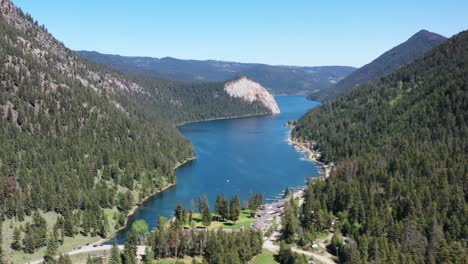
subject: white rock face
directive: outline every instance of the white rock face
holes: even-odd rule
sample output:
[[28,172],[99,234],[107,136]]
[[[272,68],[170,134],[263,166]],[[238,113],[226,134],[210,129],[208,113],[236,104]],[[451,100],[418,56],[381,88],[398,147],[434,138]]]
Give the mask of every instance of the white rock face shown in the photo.
[[245,77],[240,78],[225,84],[224,89],[231,97],[240,98],[245,101],[252,102],[257,101],[263,104],[266,108],[270,110],[272,114],[279,114],[280,110],[273,96],[262,86],[260,84]]

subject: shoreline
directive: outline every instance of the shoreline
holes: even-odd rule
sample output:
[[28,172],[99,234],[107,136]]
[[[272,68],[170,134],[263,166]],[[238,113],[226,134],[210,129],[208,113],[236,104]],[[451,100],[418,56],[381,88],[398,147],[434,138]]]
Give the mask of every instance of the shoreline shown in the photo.
[[183,122],[175,124],[175,127],[178,128],[185,125],[190,124],[197,123],[201,123],[213,121],[226,120],[237,119],[253,117],[272,116],[277,115],[275,114],[269,113],[265,113],[263,114],[250,114],[237,116],[225,117],[218,117],[200,120],[190,121]]
[[[110,236],[109,238],[102,238],[94,242],[90,243],[91,244],[102,244],[111,241],[115,236],[118,232],[126,228],[130,217],[132,217],[135,213],[138,208],[146,201],[152,197],[165,191],[175,186],[176,182],[169,184],[156,192],[145,197],[140,202],[136,204],[131,208],[127,214],[126,219],[124,226],[118,229],[114,230],[114,231]],[[194,160],[197,158],[194,156],[191,157],[186,159],[181,162],[179,162],[174,166],[174,170],[175,170],[183,166],[189,162]]]
[[[128,212],[124,226],[120,228],[115,230],[112,234],[110,234],[108,238],[101,238],[95,241],[87,243],[90,245],[96,245],[101,246],[99,245],[104,244],[112,240],[118,232],[126,228],[130,217],[134,215],[137,209],[146,201],[150,198],[165,191],[166,190],[175,186],[176,182],[169,184],[156,192],[143,198],[142,201],[134,205]],[[176,170],[181,167],[187,164],[187,163],[196,159],[196,156],[192,156],[180,162],[177,162],[175,166],[174,165],[174,170]],[[43,263],[41,262],[43,261],[37,262],[40,260],[30,260],[24,263]],[[75,249],[71,251],[65,252],[62,254],[66,254],[75,251]],[[80,245],[80,248],[85,246],[87,245]]]
[[[176,182],[174,182],[167,185],[160,190],[143,198],[143,199],[132,207],[128,212],[124,226],[118,229],[116,229],[110,238],[101,239],[98,241],[93,243],[98,243],[99,245],[99,242],[104,243],[109,241],[120,231],[126,228],[130,217],[132,217],[135,213],[138,208],[146,201],[152,197],[165,191],[175,186],[176,186]],[[174,170],[176,170],[181,167],[187,164],[187,163],[196,159],[196,156],[192,156],[180,162],[177,162],[175,166],[174,165]]]
[[[115,231],[113,235],[114,235],[123,229],[127,226],[128,220],[131,216],[133,216],[136,210],[146,201],[150,198],[167,190],[172,187],[176,186],[176,182],[172,183],[170,183],[166,186],[164,187],[160,190],[143,198],[140,202],[136,204],[129,210],[124,227],[121,228]],[[174,167],[174,171],[183,166],[189,162],[194,160],[196,159],[195,155],[180,162],[177,162],[175,166]],[[105,240],[108,241],[108,239]]]
[[[175,186],[176,186],[176,182],[173,182],[164,187],[160,190],[145,197],[139,202],[132,207],[127,214],[126,218],[125,223],[122,228],[116,229],[111,235],[110,233],[109,238],[101,238],[89,244],[101,244],[106,243],[110,241],[114,238],[117,233],[126,228],[130,217],[134,215],[137,209],[146,201],[152,197],[165,191]],[[183,122],[175,125],[176,128],[179,128],[181,126],[194,123],[199,123],[220,120],[240,119],[241,118],[256,117],[274,115],[270,113],[263,114],[252,114],[236,116],[228,117],[222,117],[206,119],[201,120],[197,121],[193,121]],[[174,167],[174,171],[183,166],[187,164],[187,163],[196,159],[195,155],[182,161],[176,163]]]
[[313,162],[321,166],[325,174],[321,176],[319,171],[316,177],[321,177],[323,176],[325,179],[329,177],[333,166],[332,165],[328,165],[318,160],[316,157],[317,154],[320,155],[320,152],[317,152],[312,150],[308,147],[306,146],[304,142],[293,139],[291,133],[294,126],[287,126],[290,128],[289,132],[288,141],[287,139],[288,144],[292,145],[295,147],[299,148],[301,150],[295,150],[299,152],[303,152],[307,153],[307,157],[305,159]]
[[[92,242],[87,243],[90,245],[97,245],[99,246],[113,240],[118,233],[127,227],[129,219],[133,216],[138,208],[146,201],[150,198],[167,190],[177,185],[177,178],[175,182],[171,183],[159,190],[145,197],[131,208],[127,214],[126,218],[125,223],[121,228],[115,230],[105,238],[101,238]],[[262,114],[251,114],[235,116],[227,117],[219,117],[193,121],[183,122],[174,125],[178,129],[182,126],[189,124],[221,120],[227,120],[245,118],[253,117],[272,116],[277,115],[270,113],[266,113]],[[174,165],[174,170],[177,170],[179,168],[196,159],[195,155],[182,161],[178,162]],[[36,262],[39,260],[33,260],[33,259],[26,262],[27,263]],[[75,249],[67,252],[63,252],[63,255],[74,251]],[[87,245],[82,244],[78,246],[80,248]]]

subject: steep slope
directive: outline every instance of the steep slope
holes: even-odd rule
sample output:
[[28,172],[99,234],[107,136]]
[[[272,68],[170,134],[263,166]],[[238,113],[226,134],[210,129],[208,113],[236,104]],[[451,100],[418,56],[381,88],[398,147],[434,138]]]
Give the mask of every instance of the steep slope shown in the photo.
[[408,63],[445,41],[447,39],[440,35],[425,30],[421,30],[403,43],[386,52],[373,61],[355,71],[325,91],[313,93],[308,96],[311,99],[323,101],[331,99],[350,90],[358,85],[363,84],[371,80],[382,77],[387,74]]
[[[202,85],[196,86],[151,78],[146,79],[119,73],[110,68],[83,60],[48,33],[46,29],[16,7],[8,0],[0,0],[0,217],[3,226],[2,247],[9,262],[18,263],[43,256],[45,245],[50,242],[65,242],[64,247],[69,248],[79,242],[96,240],[98,236],[104,237],[123,225],[130,209],[146,197],[174,183],[175,179],[174,167],[194,156],[190,142],[181,136],[175,127],[175,123],[239,115],[270,114],[270,110],[260,102],[248,102],[229,96],[224,90],[224,84],[217,84],[212,87]],[[198,96],[205,100],[192,100]],[[191,97],[192,92],[197,92],[197,96]],[[223,96],[215,96],[218,91]]]
[[[176,129],[160,117],[141,115],[139,106],[129,98],[140,96],[150,96],[140,85],[126,80],[119,76],[96,68],[83,62],[19,9],[6,0],[1,0],[0,33],[0,77],[0,146],[0,209],[1,214],[21,220],[35,210],[52,211],[63,214],[80,210],[87,214],[87,222],[77,221],[71,236],[78,232],[105,235],[103,209],[119,205],[124,212],[138,200],[138,194],[143,197],[174,182],[173,166],[193,155],[191,144],[180,136]],[[128,196],[127,205],[118,204],[116,197],[127,190],[133,197]]]
[[[341,262],[360,263],[366,261],[377,262],[424,263],[463,263],[467,259],[468,211],[468,162],[468,121],[468,31],[457,35],[406,66],[387,76],[360,86],[351,92],[308,113],[300,119],[293,132],[293,136],[317,141],[324,161],[335,161],[337,169],[330,178],[309,188],[303,212],[327,211],[340,216],[340,221],[336,227],[353,240],[345,246],[340,245]],[[327,227],[317,225],[317,215],[306,213],[302,220],[306,229]]]
[[339,66],[307,67],[279,66],[273,66],[262,64],[256,64],[229,62],[208,60],[207,61],[187,60],[181,60],[168,57],[159,59],[146,57],[128,57],[116,55],[101,54],[97,52],[83,51],[77,51],[78,55],[96,62],[108,65],[127,73],[191,82],[218,82],[234,78],[238,76],[245,76],[255,80],[268,89],[274,94],[306,94],[318,90],[324,89],[337,82],[355,70],[353,67]]

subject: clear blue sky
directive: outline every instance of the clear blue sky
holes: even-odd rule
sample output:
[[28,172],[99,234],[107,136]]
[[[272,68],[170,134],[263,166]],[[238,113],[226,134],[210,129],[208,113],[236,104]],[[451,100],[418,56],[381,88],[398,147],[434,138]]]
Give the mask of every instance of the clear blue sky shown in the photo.
[[105,53],[159,57],[168,56],[185,59],[210,59],[290,65],[340,65],[361,66],[392,47],[404,41],[421,29],[426,29],[449,37],[468,28],[468,1],[464,0],[368,0],[364,1],[330,0],[125,0],[13,0],[17,5],[30,14],[70,48],[76,50],[94,50]]

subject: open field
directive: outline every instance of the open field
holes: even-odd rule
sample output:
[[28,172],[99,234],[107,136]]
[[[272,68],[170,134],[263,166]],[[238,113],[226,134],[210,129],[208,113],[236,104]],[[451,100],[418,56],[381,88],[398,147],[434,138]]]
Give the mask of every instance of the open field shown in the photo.
[[275,260],[274,256],[274,253],[266,249],[263,249],[262,253],[254,258],[252,261],[252,264],[266,264],[279,263]]
[[[255,218],[250,216],[251,211],[247,209],[246,210],[242,210],[240,214],[239,219],[235,222],[229,220],[223,221],[212,221],[210,226],[208,228],[209,230],[213,230],[221,228],[225,229],[238,230],[243,226],[245,228],[250,228],[251,224],[255,221]],[[202,223],[202,218],[201,214],[197,213],[195,213],[192,217],[193,225],[196,227],[205,227]],[[186,227],[191,227],[191,225],[186,225]]]
[[[155,260],[154,263],[157,264],[173,264],[178,263],[191,264],[193,260],[191,257],[187,256],[182,259],[178,259],[178,260],[170,258],[162,260]],[[201,263],[202,262],[202,258],[200,257],[195,257],[195,261],[196,259],[197,263]]]
[[[32,254],[28,254],[21,251],[13,251],[10,246],[12,242],[14,228],[24,226],[26,222],[32,222],[32,216],[26,216],[23,222],[18,222],[13,219],[6,220],[2,224],[3,237],[2,244],[6,259],[14,263],[27,263],[28,261],[40,259],[45,255],[46,247],[41,248]],[[66,236],[63,245],[60,245],[58,249],[58,253],[65,253],[70,251],[75,248],[86,244],[95,242],[101,239],[98,235],[94,237],[88,236],[77,235],[72,238]],[[46,221],[49,233],[57,220],[58,214],[53,212],[48,212],[46,213],[40,212]],[[113,234],[115,231],[116,220],[113,219],[113,214],[117,211],[116,207],[112,209],[105,209],[105,212],[108,217],[109,223],[109,234]]]

